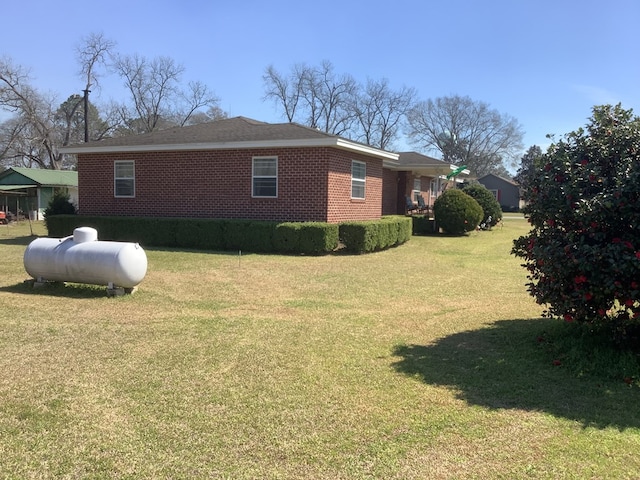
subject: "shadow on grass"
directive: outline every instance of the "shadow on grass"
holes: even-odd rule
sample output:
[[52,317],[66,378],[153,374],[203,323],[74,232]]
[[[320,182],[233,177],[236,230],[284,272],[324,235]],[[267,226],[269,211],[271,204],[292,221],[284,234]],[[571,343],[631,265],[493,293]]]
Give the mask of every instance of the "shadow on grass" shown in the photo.
[[106,286],[89,285],[72,283],[52,282],[40,287],[35,288],[31,279],[24,282],[8,286],[0,287],[0,291],[19,294],[45,296],[76,298],[102,298],[107,297],[107,293]]
[[29,235],[27,236],[14,237],[6,238],[0,238],[0,245],[19,245],[26,246],[30,244],[34,240],[41,237],[37,235]]
[[544,412],[581,423],[585,427],[605,428],[610,427],[619,429],[640,428],[640,389],[630,387],[621,380],[586,377],[579,378],[569,372],[562,364],[558,366],[540,338],[560,322],[548,319],[499,321],[478,330],[460,332],[441,339],[430,345],[397,345],[392,353],[400,359],[392,365],[397,371],[419,379],[428,384],[449,387],[458,392],[457,397],[471,404],[494,409],[518,409]]

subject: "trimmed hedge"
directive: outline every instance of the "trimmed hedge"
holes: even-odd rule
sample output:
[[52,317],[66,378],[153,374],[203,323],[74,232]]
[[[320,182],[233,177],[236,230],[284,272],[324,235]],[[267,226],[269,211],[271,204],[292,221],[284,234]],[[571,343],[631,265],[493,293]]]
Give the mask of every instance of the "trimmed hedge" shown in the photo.
[[55,215],[50,218],[47,226],[49,237],[64,237],[72,234],[74,229],[81,226],[96,228],[100,240],[136,242],[144,246],[209,250],[238,250],[263,253],[287,253],[317,255],[329,253],[336,250],[341,240],[348,252],[361,253],[379,250],[404,243],[410,239],[412,232],[411,218],[402,216],[385,217],[376,221],[349,222],[341,225],[318,222],[276,222],[228,219],[201,219],[134,217],[115,217],[72,215]]
[[436,226],[435,220],[427,217],[428,216],[412,215],[413,231],[413,235],[433,235],[438,233],[438,230]]
[[339,225],[316,222],[302,223],[289,222],[285,223],[231,219],[196,219],[174,218],[85,216],[79,215],[58,215],[50,217],[48,225],[48,234],[52,237],[64,237],[72,234],[74,229],[80,226],[95,227],[101,240],[135,242],[145,246],[156,247],[183,248],[206,250],[239,250],[264,253],[274,252],[279,253],[324,254],[335,250],[338,246]]
[[410,239],[412,232],[412,221],[410,217],[400,216],[391,216],[387,217],[383,217],[379,220],[346,222],[341,224],[339,228],[341,242],[344,244],[346,250],[353,253],[366,253],[384,249],[404,243]]

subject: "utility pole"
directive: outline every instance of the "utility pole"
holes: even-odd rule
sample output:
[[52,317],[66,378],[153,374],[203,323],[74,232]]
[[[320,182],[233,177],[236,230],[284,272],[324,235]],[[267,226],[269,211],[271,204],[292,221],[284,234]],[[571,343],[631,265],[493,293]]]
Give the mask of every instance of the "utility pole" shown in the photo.
[[84,96],[84,141],[85,143],[89,141],[88,126],[88,95],[90,92],[90,90],[86,89],[83,90]]

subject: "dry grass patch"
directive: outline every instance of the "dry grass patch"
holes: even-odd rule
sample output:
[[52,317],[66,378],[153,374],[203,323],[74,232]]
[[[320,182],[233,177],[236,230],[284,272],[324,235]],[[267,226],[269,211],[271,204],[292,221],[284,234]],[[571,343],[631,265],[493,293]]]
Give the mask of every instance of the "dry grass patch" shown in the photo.
[[6,269],[0,280],[0,476],[11,478],[397,478],[632,478],[639,475],[640,417],[637,410],[638,392],[604,379],[577,378],[551,364],[535,337],[554,322],[539,320],[540,310],[524,292],[524,272],[509,254],[511,240],[527,229],[523,220],[507,220],[504,227],[463,237],[416,237],[400,248],[368,255],[308,257],[148,250],[149,270],[136,295],[108,299],[103,288],[74,285],[49,287],[36,292],[23,284],[22,255],[30,237],[27,225],[0,229],[0,250]]

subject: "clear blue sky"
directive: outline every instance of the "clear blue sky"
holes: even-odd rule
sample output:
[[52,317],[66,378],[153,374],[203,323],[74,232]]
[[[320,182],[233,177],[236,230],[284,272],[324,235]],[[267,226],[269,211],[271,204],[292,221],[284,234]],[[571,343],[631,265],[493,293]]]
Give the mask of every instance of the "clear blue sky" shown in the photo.
[[[271,102],[263,102],[263,72],[270,63],[284,74],[296,63],[318,64],[325,59],[332,62],[337,73],[349,73],[362,83],[369,79],[387,78],[393,87],[407,86],[416,88],[421,99],[457,94],[488,103],[492,108],[516,118],[523,125],[525,149],[534,144],[547,147],[546,133],[562,135],[586,124],[593,105],[620,102],[640,115],[640,42],[637,36],[640,23],[640,0],[392,0],[352,0],[312,2],[301,0],[153,0],[112,0],[100,2],[68,0],[17,0],[3,4],[0,34],[0,55],[9,55],[15,62],[31,69],[36,88],[55,93],[61,101],[84,88],[73,50],[84,36],[100,32],[117,43],[117,52],[150,57],[169,56],[186,67],[185,80],[201,80],[221,98],[221,107],[232,116],[241,115],[269,122],[284,121]],[[104,102],[120,93],[116,85],[105,80],[96,102]]]

